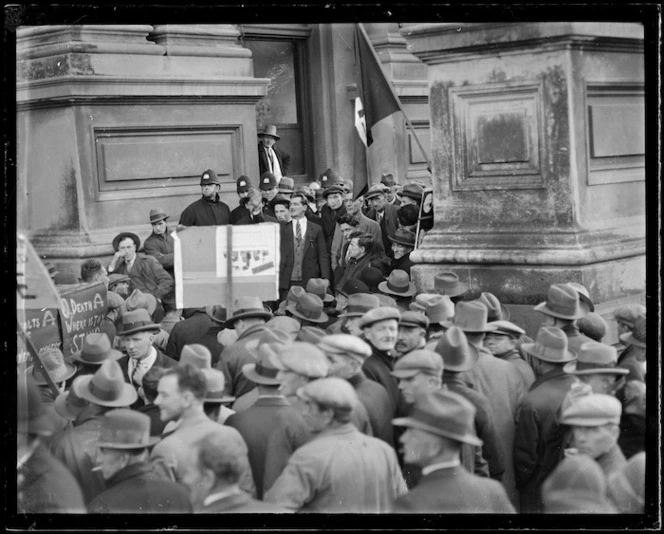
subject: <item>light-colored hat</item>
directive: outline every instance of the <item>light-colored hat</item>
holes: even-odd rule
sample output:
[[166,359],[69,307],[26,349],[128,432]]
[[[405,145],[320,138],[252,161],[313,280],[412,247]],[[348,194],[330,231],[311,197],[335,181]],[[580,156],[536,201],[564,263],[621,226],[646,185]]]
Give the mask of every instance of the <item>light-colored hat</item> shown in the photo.
[[435,376],[441,376],[444,368],[444,361],[438,353],[424,349],[418,349],[406,354],[397,361],[391,374],[398,378],[409,378],[414,376],[419,373],[423,373]]
[[280,330],[269,328],[265,326],[260,331],[255,339],[250,341],[245,344],[245,350],[258,361],[259,355],[259,347],[265,344],[272,344],[289,345],[291,342],[291,337],[287,332]]
[[125,301],[120,295],[111,290],[107,291],[107,297],[108,309],[109,311],[117,309],[122,307],[122,306]]
[[273,316],[270,320],[266,322],[265,326],[270,329],[284,332],[291,335],[296,335],[300,331],[301,327],[300,322],[295,319],[291,317],[285,316]]
[[318,278],[311,278],[307,283],[306,288],[306,292],[314,294],[318,296],[325,303],[333,302],[335,300],[333,296],[327,292],[330,283],[329,280]]
[[147,448],[156,444],[161,438],[157,436],[150,436],[150,430],[151,422],[150,417],[143,413],[125,408],[108,411],[102,419],[102,425],[98,445],[99,447],[124,450],[129,450]]
[[594,312],[594,305],[590,298],[589,291],[581,284],[574,282],[568,282],[567,285],[573,288],[579,294],[579,298],[582,304],[587,308],[589,312]]
[[306,293],[306,289],[301,286],[292,286],[288,291],[286,299],[279,304],[278,311],[281,313],[285,313],[286,309],[289,304],[296,304],[299,298]]
[[280,181],[278,187],[278,191],[281,193],[294,193],[294,180],[289,177],[283,176]]
[[577,326],[582,334],[596,341],[601,342],[608,330],[608,325],[601,315],[590,311],[587,315],[577,320]]
[[113,360],[105,360],[101,365],[94,375],[85,375],[74,381],[72,388],[80,398],[97,405],[109,407],[124,407],[129,406],[135,402],[138,398],[136,390],[133,386],[125,382],[122,370],[117,362]]
[[617,367],[617,352],[615,347],[592,341],[586,341],[579,348],[578,355],[578,359],[567,364],[563,368],[566,373],[577,375],[606,374],[625,375],[629,373],[628,369]]
[[225,328],[234,329],[235,320],[249,318],[264,318],[267,322],[273,315],[271,312],[266,310],[261,300],[257,297],[240,297],[234,301],[232,316],[225,321]]
[[564,410],[561,416],[560,422],[565,425],[591,427],[601,426],[607,424],[620,424],[620,420],[622,411],[622,406],[619,400],[610,395],[595,393],[579,397]]
[[431,323],[435,323],[442,324],[452,319],[455,313],[454,304],[448,295],[442,295],[429,293],[425,293],[415,296],[415,302],[409,306],[412,311],[417,311],[416,307],[421,307],[429,319]]
[[72,359],[85,364],[96,365],[100,365],[107,360],[119,360],[124,355],[120,351],[113,349],[107,334],[102,332],[98,333],[91,333],[86,336],[83,341],[81,350],[77,351],[72,354]]
[[316,379],[297,390],[297,396],[304,400],[313,401],[323,406],[337,410],[344,410],[351,411],[355,405],[359,402],[357,395],[353,387],[345,380],[335,377]]
[[390,188],[382,184],[373,184],[368,190],[364,197],[367,200],[375,197],[381,194],[386,194],[390,193]]
[[356,293],[348,296],[347,305],[343,313],[339,317],[361,317],[367,312],[380,306],[380,302],[377,296],[367,293]]
[[205,368],[201,370],[205,376],[207,386],[204,401],[206,403],[230,403],[235,400],[235,396],[227,396],[225,393],[225,377],[223,372],[217,369],[211,368]]
[[277,135],[277,129],[275,125],[266,125],[263,131],[258,133],[258,137],[265,136],[273,137],[274,138],[278,140],[281,138]]
[[620,340],[624,343],[646,349],[646,315],[641,315],[636,318],[632,331],[621,335]]
[[515,324],[509,321],[505,320],[497,320],[489,322],[489,325],[494,327],[494,330],[490,333],[496,334],[500,334],[510,336],[517,338],[525,334],[525,330],[524,330]]
[[644,513],[645,498],[645,486],[646,452],[640,452],[631,457],[618,471],[610,475],[608,479],[608,494],[620,513],[627,514],[640,514]]
[[491,293],[487,292],[483,292],[477,300],[486,306],[488,310],[488,321],[492,322],[500,320],[509,320],[510,316],[509,310]]
[[467,371],[473,368],[475,362],[465,335],[463,331],[457,326],[452,326],[441,336],[435,347],[435,352],[441,356],[444,363],[444,371],[461,372]]
[[161,221],[169,218],[169,215],[166,214],[163,209],[159,208],[154,208],[150,210],[149,216],[150,220],[150,224],[154,224]]
[[250,363],[242,366],[242,372],[244,376],[254,383],[271,386],[276,386],[280,383],[276,377],[279,370],[272,362],[272,357],[275,356],[283,345],[275,343],[263,343],[258,346],[258,357],[256,363]]
[[355,336],[346,334],[335,334],[331,335],[325,335],[317,345],[323,352],[330,354],[336,354],[346,356],[354,359],[360,363],[363,363],[365,359],[371,356],[372,352],[371,346],[363,340]]
[[587,311],[580,304],[579,293],[573,288],[567,284],[554,284],[549,287],[547,295],[547,300],[535,306],[534,309],[546,315],[571,320],[577,319],[586,315]]
[[[73,376],[77,370],[76,366],[70,363],[65,362],[63,353],[57,348],[51,347],[45,349],[43,353],[39,355],[41,363],[51,379],[56,384],[65,381]],[[32,366],[27,370],[33,376],[34,380],[37,385],[46,385],[47,382],[38,366]]]
[[329,319],[328,315],[323,310],[324,307],[323,302],[318,296],[311,293],[304,293],[294,304],[290,304],[286,306],[287,311],[299,318],[310,322],[321,323],[326,323]]
[[178,364],[180,366],[189,364],[199,369],[211,368],[211,364],[212,358],[210,350],[206,346],[199,344],[188,344],[183,346]]
[[[75,421],[78,416],[89,404],[87,401],[78,397],[73,389],[70,389],[59,394],[56,398],[53,404],[56,413],[66,420]],[[82,377],[78,377],[74,380],[77,380]]]
[[410,417],[392,419],[395,426],[404,426],[418,429],[453,440],[477,446],[481,446],[483,442],[476,436],[474,428],[474,420],[476,409],[472,403],[460,395],[443,389],[422,394],[416,400]]
[[399,326],[414,327],[420,327],[426,329],[429,327],[429,319],[425,313],[414,311],[405,311],[401,312],[401,316],[399,322]]
[[375,294],[379,301],[381,307],[390,307],[399,309],[396,300],[392,297],[388,295],[381,293],[377,293]]
[[310,378],[322,378],[328,375],[329,371],[330,363],[321,349],[311,343],[301,342],[295,342],[288,346],[279,346],[270,356],[270,360],[274,366],[279,370],[292,372]]
[[144,293],[138,289],[135,289],[127,298],[124,302],[121,307],[122,314],[139,309],[146,309],[151,317],[154,313],[157,307],[157,300],[151,293]]
[[467,285],[461,282],[458,275],[450,271],[445,271],[434,276],[434,288],[437,293],[451,297],[462,295],[468,291]]
[[453,320],[444,321],[441,325],[449,328],[451,326],[458,326],[466,333],[481,333],[492,332],[495,327],[490,325],[487,321],[488,310],[485,305],[478,301],[472,301],[468,302],[462,301],[457,303]]
[[414,283],[410,281],[410,277],[407,272],[399,269],[394,269],[389,275],[387,280],[378,284],[378,288],[381,292],[402,297],[409,297],[415,295],[417,289]]
[[389,320],[395,320],[398,322],[400,319],[400,311],[395,307],[378,307],[370,310],[363,315],[358,324],[359,329],[369,327],[378,322]]
[[301,328],[296,337],[296,341],[310,343],[316,345],[327,335],[327,332],[321,328],[312,326],[305,326]]
[[122,317],[122,321],[120,327],[117,332],[117,336],[126,336],[140,332],[149,332],[158,333],[161,327],[153,322],[147,309],[139,308],[138,309],[124,313]]
[[521,350],[541,360],[552,363],[564,363],[572,361],[577,358],[577,354],[572,350],[568,350],[568,340],[566,335],[560,328],[554,327],[541,327],[537,334],[535,343],[525,343],[521,345]]

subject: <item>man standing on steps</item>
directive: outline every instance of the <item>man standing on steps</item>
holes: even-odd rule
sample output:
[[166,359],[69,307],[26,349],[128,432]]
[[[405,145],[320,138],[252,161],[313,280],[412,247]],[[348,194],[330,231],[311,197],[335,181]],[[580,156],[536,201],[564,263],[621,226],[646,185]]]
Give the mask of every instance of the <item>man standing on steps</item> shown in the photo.
[[258,134],[259,140],[258,148],[259,166],[259,175],[261,176],[266,172],[271,172],[279,182],[282,177],[288,175],[291,156],[274,145],[281,139],[277,134],[277,129],[275,125],[266,125],[264,130]]

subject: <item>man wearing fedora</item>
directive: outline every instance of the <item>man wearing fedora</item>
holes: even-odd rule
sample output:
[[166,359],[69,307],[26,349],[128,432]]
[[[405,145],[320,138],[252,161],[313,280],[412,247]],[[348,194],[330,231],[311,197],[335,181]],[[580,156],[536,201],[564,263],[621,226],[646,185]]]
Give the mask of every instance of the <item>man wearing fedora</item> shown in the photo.
[[16,511],[20,514],[70,513],[85,514],[86,510],[82,492],[77,480],[62,462],[51,454],[43,440],[52,436],[58,431],[51,414],[44,410],[38,389],[30,373],[17,379],[17,390],[18,398],[24,398],[26,402],[23,409],[17,404],[17,471],[17,496]]
[[400,202],[399,206],[403,206],[405,205],[412,204],[418,207],[418,211],[422,201],[424,189],[421,185],[414,183],[411,183],[404,185],[399,195]]
[[408,310],[400,313],[398,336],[395,346],[395,350],[399,358],[400,358],[412,351],[425,348],[427,341],[427,330],[429,326],[429,319],[425,314],[418,312]]
[[179,225],[184,227],[193,226],[214,226],[231,224],[231,214],[229,206],[222,201],[219,194],[221,184],[215,172],[211,169],[207,169],[202,173],[200,183],[202,197],[185,208],[180,216]]
[[164,354],[158,347],[154,345],[155,336],[159,331],[159,325],[154,323],[145,309],[140,308],[136,310],[125,313],[122,318],[121,328],[117,334],[123,341],[124,350],[127,354],[118,361],[127,382],[136,387],[140,400],[137,406],[144,404],[146,400],[142,387],[143,376],[154,366],[166,368],[174,367],[178,363]]
[[312,326],[317,326],[325,329],[329,322],[329,317],[324,311],[324,304],[320,297],[312,293],[306,292],[298,297],[296,301],[286,306],[286,315],[295,319],[300,323],[301,327]]
[[517,348],[517,341],[526,333],[523,329],[513,323],[506,320],[493,320],[487,324],[495,328],[486,334],[484,343],[487,349],[496,357],[508,362],[517,367],[524,383],[525,390],[528,391],[535,380],[535,376],[530,364],[523,359],[520,352]]
[[351,412],[359,402],[352,386],[342,379],[331,377],[312,381],[298,390],[297,394],[301,401],[302,414],[308,428],[315,437],[294,452],[284,470],[265,495],[265,501],[274,503],[294,511],[320,513],[379,513],[388,511],[392,501],[407,490],[398,465],[394,449],[381,440],[360,433],[351,422]]
[[99,471],[93,470],[96,464],[97,445],[102,430],[104,414],[114,408],[127,408],[137,400],[137,392],[133,386],[125,382],[121,368],[116,360],[106,359],[99,367],[94,375],[85,375],[74,381],[72,387],[78,397],[90,403],[77,418],[77,425],[55,437],[49,446],[54,456],[64,463],[77,480],[83,493],[84,500],[87,504],[98,494],[105,489],[105,482]]
[[113,238],[113,247],[116,252],[107,268],[109,273],[129,276],[131,280],[130,285],[130,290],[139,289],[143,292],[152,294],[157,300],[160,310],[156,319],[160,322],[164,311],[169,311],[175,309],[174,280],[153,256],[145,255],[139,255],[137,252],[140,246],[140,238],[131,232],[122,232]]
[[235,402],[235,398],[226,394],[226,378],[223,373],[217,369],[207,367],[202,369],[206,379],[207,387],[203,405],[204,411],[207,417],[213,421],[224,424],[228,418],[237,412],[227,407]]
[[457,274],[450,271],[444,271],[434,275],[434,289],[437,294],[448,296],[451,300],[453,304],[455,304],[462,300],[468,291],[468,286],[462,282]]
[[308,220],[305,215],[305,202],[301,195],[294,195],[290,203],[291,222],[281,224],[279,282],[280,300],[284,299],[290,287],[294,285],[300,285],[305,287],[310,278],[319,278],[330,279],[330,263],[329,254],[321,226]]
[[394,237],[399,226],[397,213],[398,207],[392,204],[388,203],[387,196],[389,188],[382,184],[373,184],[364,197],[371,209],[365,214],[370,218],[378,222],[381,229],[383,243],[383,247],[388,257],[393,258],[393,253],[391,247],[390,237]]
[[150,435],[150,419],[147,415],[128,409],[116,409],[106,413],[102,420],[102,426],[98,444],[95,469],[101,473],[106,483],[106,489],[95,497],[88,505],[89,513],[191,513],[188,491],[180,485],[164,477],[155,470],[148,460],[149,456],[148,449],[158,442],[159,438]]
[[275,144],[281,139],[277,134],[277,127],[274,125],[266,125],[263,131],[258,133],[259,142],[258,147],[259,169],[259,174],[262,175],[266,172],[271,172],[279,180],[284,176],[288,175],[291,156],[287,153],[278,148]]
[[403,310],[408,310],[413,298],[417,291],[415,284],[411,282],[410,275],[404,270],[397,269],[390,272],[387,280],[378,284],[378,288],[381,293],[386,294],[394,298],[399,308]]
[[413,264],[410,260],[410,253],[414,250],[416,237],[414,233],[402,228],[398,228],[393,236],[389,237],[391,244],[392,254],[393,258],[390,264],[390,272],[397,270],[402,270],[406,272],[410,275],[410,271]]
[[[338,329],[340,333],[349,334],[358,337],[362,336],[362,330],[359,325],[363,315],[372,309],[380,307],[380,302],[378,297],[367,292],[355,293],[348,296],[346,307],[339,317],[340,323]],[[327,329],[335,329],[336,323]]]
[[174,241],[169,232],[166,220],[170,217],[160,208],[152,208],[149,213],[150,223],[152,227],[152,233],[145,239],[143,248],[145,253],[155,257],[166,271],[173,277],[174,275]]
[[626,380],[638,380],[645,383],[646,365],[646,328],[647,322],[645,313],[637,316],[631,330],[620,335],[620,341],[627,347],[619,354],[618,366],[627,369],[629,373]]
[[113,349],[109,337],[102,332],[87,334],[84,339],[80,350],[77,351],[72,354],[72,359],[78,363],[78,376],[90,374],[94,374],[102,363],[107,360],[114,360],[116,361],[124,357],[121,351]]
[[191,453],[193,444],[205,435],[214,434],[230,446],[237,446],[241,451],[242,472],[240,478],[240,488],[251,495],[255,495],[255,487],[248,458],[248,451],[246,445],[237,430],[210,420],[204,411],[204,402],[207,389],[207,381],[203,370],[189,364],[168,368],[159,380],[157,397],[154,402],[160,408],[160,416],[163,421],[175,421],[174,431],[162,439],[151,451],[150,458],[156,462],[162,462],[170,468],[177,482],[182,482],[192,458]]
[[[120,306],[118,310],[118,317],[116,320],[116,326],[122,328],[122,318],[127,312],[139,309],[143,309],[147,310],[149,315],[153,320],[158,312],[158,304],[156,298],[152,295],[148,293],[142,293],[139,289],[135,289],[132,293]],[[155,334],[153,344],[163,351],[167,345],[169,334],[159,325],[159,329]],[[121,343],[118,348],[124,350]],[[119,341],[123,341],[120,337]],[[117,334],[117,328],[115,333]]]
[[521,512],[532,513],[542,512],[543,506],[540,491],[544,481],[562,458],[565,435],[565,430],[559,421],[557,416],[564,400],[574,381],[574,377],[563,370],[564,366],[577,358],[577,354],[568,349],[568,338],[560,328],[552,327],[541,327],[534,343],[527,343],[522,346],[522,350],[529,355],[530,363],[536,376],[535,381],[521,403],[518,414],[514,444],[514,466],[517,484],[521,497]]
[[463,444],[482,446],[473,429],[474,413],[475,409],[471,403],[456,393],[440,389],[423,395],[418,398],[410,416],[393,420],[394,425],[407,427],[400,440],[403,445],[405,461],[422,467],[422,477],[417,486],[408,493],[395,500],[391,511],[398,513],[515,513],[503,486],[499,482],[469,473],[461,464],[460,451]]
[[505,470],[505,454],[512,451],[504,451],[497,433],[494,417],[493,409],[486,396],[462,379],[462,373],[471,370],[475,363],[465,335],[459,327],[452,326],[441,336],[435,346],[435,352],[439,354],[444,361],[443,374],[443,384],[446,389],[463,397],[475,407],[474,426],[477,435],[482,442],[481,455],[488,465],[488,475],[493,479],[501,481]]

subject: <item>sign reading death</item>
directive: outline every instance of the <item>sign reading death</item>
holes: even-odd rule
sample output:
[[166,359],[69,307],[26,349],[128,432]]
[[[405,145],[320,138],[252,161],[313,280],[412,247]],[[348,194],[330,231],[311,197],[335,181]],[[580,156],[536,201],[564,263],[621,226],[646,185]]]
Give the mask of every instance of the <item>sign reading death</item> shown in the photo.
[[61,302],[60,319],[63,345],[62,350],[64,355],[67,360],[77,351],[81,349],[83,340],[88,333],[99,332],[108,310],[107,293],[105,285],[100,282],[76,287],[61,294]]

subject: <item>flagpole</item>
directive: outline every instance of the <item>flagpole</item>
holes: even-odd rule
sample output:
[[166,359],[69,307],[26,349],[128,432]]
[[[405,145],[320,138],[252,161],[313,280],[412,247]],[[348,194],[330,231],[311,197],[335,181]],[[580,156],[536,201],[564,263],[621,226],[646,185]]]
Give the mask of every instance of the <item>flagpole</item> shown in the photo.
[[388,86],[404,117],[408,127],[411,131],[420,150],[427,163],[427,168],[431,174],[431,162],[422,145],[416,133],[412,123],[408,117],[404,108],[395,90],[391,81],[387,77],[382,69],[382,63],[379,58],[368,35],[363,27],[362,23],[356,23],[359,29],[368,44],[372,54],[373,54],[375,60],[380,67],[384,77],[388,82]]

